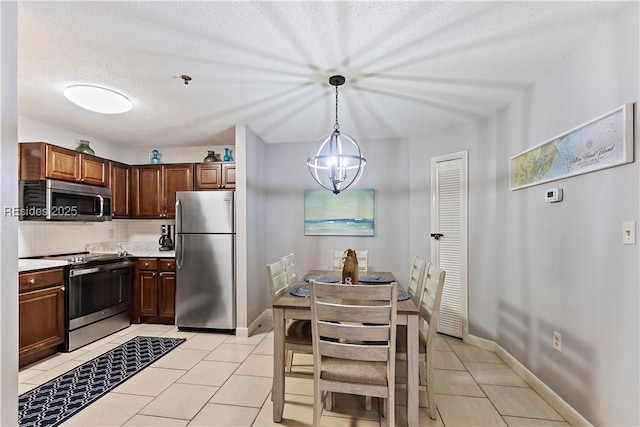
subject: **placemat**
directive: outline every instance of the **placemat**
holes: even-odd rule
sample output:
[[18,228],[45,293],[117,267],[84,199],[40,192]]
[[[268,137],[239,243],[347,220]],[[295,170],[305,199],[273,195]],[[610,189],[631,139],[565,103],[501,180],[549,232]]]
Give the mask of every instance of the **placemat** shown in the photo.
[[341,278],[337,276],[327,275],[308,275],[303,278],[306,282],[313,280],[320,282],[329,283],[336,283],[340,282]]
[[378,275],[365,275],[367,276],[363,276],[359,277],[359,282],[374,283],[390,283],[394,281],[395,280],[391,277]]
[[[295,296],[309,298],[310,296],[310,285],[306,284],[299,284],[301,285],[296,285],[289,290],[290,294]],[[402,290],[397,290],[397,300],[400,301],[407,300],[410,298],[410,294]]]

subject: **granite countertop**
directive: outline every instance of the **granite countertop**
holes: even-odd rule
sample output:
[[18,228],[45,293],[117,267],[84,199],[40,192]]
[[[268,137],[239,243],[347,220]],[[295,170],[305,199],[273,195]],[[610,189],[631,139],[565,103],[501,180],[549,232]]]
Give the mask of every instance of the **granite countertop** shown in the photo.
[[89,252],[100,253],[115,253],[125,251],[134,257],[175,258],[175,250],[167,251],[160,251],[157,243],[153,242],[139,242],[133,241],[131,242],[111,242],[90,244],[85,246],[85,250]]
[[[88,244],[84,247],[86,251],[94,253],[115,253],[125,251],[132,257],[141,258],[175,258],[175,250],[165,251],[160,251],[157,244],[153,242],[107,242],[103,243]],[[65,260],[54,260],[25,258],[19,259],[18,268],[18,272],[24,272],[65,266],[69,263]]]
[[18,271],[23,272],[36,270],[53,268],[58,267],[62,267],[68,264],[68,262],[64,260],[56,260],[34,259],[19,259],[18,266]]

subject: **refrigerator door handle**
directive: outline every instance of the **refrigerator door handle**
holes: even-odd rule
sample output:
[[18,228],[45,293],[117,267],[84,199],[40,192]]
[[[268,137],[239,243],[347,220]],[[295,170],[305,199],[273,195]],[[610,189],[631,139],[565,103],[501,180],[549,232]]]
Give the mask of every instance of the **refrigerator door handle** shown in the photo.
[[176,240],[176,265],[177,269],[181,269],[181,268],[183,264],[183,247],[184,249],[183,238],[184,237],[182,234],[178,234]]
[[178,199],[175,204],[176,220],[175,225],[176,223],[176,226],[175,233],[182,233],[182,204],[180,199]]

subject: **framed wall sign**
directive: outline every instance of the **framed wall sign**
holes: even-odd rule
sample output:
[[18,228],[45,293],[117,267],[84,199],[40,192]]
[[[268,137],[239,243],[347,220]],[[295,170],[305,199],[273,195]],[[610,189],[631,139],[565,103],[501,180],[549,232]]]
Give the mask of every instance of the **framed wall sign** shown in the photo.
[[633,104],[625,104],[615,110],[594,119],[524,152],[510,158],[510,189],[515,190],[580,174],[633,162]]
[[305,230],[305,235],[330,235],[353,236],[374,236],[374,189],[350,189],[336,195],[328,190],[313,190],[305,190],[304,194]]

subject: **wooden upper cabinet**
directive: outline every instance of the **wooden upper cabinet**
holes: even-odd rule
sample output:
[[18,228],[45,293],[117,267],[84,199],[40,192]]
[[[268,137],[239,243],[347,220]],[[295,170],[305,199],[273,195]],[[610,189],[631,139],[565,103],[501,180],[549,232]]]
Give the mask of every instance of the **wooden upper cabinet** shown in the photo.
[[131,166],[131,193],[132,217],[137,218],[162,218],[161,194],[162,182],[162,171],[160,166],[154,165],[148,166]]
[[29,180],[54,179],[101,186],[107,186],[108,161],[102,158],[42,142],[19,143],[19,179]]
[[130,169],[128,165],[112,161],[109,161],[109,187],[112,191],[112,216],[115,218],[127,218],[131,216],[130,201],[130,182],[131,180]]
[[235,189],[236,180],[235,171],[235,163],[209,162],[211,163],[199,163],[195,165],[195,190],[212,190]]
[[131,166],[132,178],[131,184],[132,218],[175,218],[175,191],[193,191],[193,164],[189,163],[181,164],[149,165]]
[[162,165],[163,169],[163,186],[164,208],[165,218],[175,218],[176,191],[193,191],[193,166],[192,162],[187,164],[172,164]]

